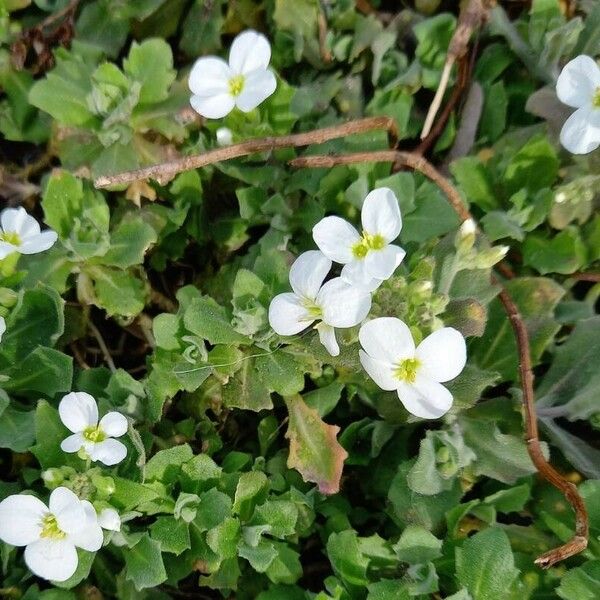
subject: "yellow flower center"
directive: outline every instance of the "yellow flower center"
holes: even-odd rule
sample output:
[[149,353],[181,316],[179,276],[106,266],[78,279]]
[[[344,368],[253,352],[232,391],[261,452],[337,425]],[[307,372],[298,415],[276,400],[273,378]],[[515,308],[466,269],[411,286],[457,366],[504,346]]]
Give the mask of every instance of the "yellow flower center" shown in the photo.
[[42,530],[40,536],[43,538],[47,538],[59,540],[65,538],[66,534],[61,530],[59,526],[55,516],[49,513],[43,517],[42,522]]
[[416,379],[417,373],[421,363],[418,359],[414,358],[405,359],[399,363],[394,372],[394,376],[400,380],[409,383],[414,383]]
[[600,108],[600,87],[599,85],[596,89],[592,99],[592,105],[596,108]]
[[238,96],[242,91],[244,86],[245,80],[244,75],[239,74],[232,77],[229,81],[229,88],[230,94],[234,96]]
[[83,437],[88,441],[95,443],[101,442],[106,439],[106,435],[99,426],[88,426],[83,432]]
[[381,250],[386,244],[385,239],[379,234],[375,234],[373,235],[366,232],[363,232],[362,238],[352,246],[352,252],[354,257],[360,259],[364,258],[370,250]]
[[20,236],[15,232],[0,232],[0,241],[2,241],[13,245],[14,246],[20,246],[22,242]]
[[322,311],[320,307],[311,300],[305,298],[302,302],[303,305],[307,310],[310,316],[314,319],[318,319],[322,317]]

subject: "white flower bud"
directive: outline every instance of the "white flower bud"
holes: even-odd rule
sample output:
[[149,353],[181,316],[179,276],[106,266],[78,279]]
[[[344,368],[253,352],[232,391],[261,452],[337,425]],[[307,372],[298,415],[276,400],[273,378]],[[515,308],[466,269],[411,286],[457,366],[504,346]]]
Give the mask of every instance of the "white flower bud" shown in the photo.
[[216,132],[216,136],[217,144],[222,147],[224,146],[228,146],[232,144],[233,136],[232,132],[229,128],[225,127],[219,127]]

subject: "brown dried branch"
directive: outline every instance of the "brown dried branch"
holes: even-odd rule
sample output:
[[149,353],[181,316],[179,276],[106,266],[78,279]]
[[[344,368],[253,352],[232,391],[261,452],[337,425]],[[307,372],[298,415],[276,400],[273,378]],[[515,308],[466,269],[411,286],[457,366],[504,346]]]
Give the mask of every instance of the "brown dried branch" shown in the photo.
[[395,146],[398,136],[395,122],[392,118],[380,116],[355,120],[343,124],[315,130],[309,132],[280,136],[275,136],[250,140],[222,148],[211,150],[202,154],[184,157],[173,161],[110,176],[103,176],[96,179],[94,183],[96,188],[104,188],[116,185],[128,184],[138,180],[154,179],[161,183],[169,180],[178,173],[252,154],[284,148],[304,146],[323,143],[335,139],[343,138],[354,134],[377,130],[386,130],[390,139],[390,146]]
[[452,69],[457,60],[461,59],[467,52],[470,38],[473,32],[483,25],[487,20],[490,9],[496,4],[496,0],[469,0],[460,13],[457,27],[450,41],[446,59],[442,72],[441,78],[433,100],[430,106],[421,134],[421,140],[427,137],[433,125],[447,87]]
[[[519,368],[523,398],[527,448],[532,461],[540,474],[563,494],[575,512],[575,536],[568,542],[539,556],[534,563],[543,568],[547,568],[569,557],[581,552],[587,547],[589,532],[587,509],[574,484],[568,481],[549,464],[543,455],[540,444],[534,393],[534,379],[531,360],[530,344],[526,325],[513,299],[497,278],[493,276],[492,282],[500,287],[499,298],[507,314],[515,334],[519,356]],[[386,161],[399,165],[407,166],[420,172],[437,184],[447,196],[449,202],[462,221],[472,218],[459,193],[452,183],[427,161],[423,157],[414,154],[394,151],[357,153],[343,156],[315,156],[298,158],[289,162],[294,167],[329,167],[340,164]]]
[[577,280],[578,281],[592,282],[596,283],[600,283],[600,273],[588,272],[577,272],[569,275],[568,274],[568,278]]

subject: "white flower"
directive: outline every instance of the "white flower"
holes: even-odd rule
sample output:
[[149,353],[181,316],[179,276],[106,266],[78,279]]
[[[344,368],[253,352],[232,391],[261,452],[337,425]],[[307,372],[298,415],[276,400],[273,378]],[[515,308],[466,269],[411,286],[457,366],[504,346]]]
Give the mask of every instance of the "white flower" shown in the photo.
[[95,399],[90,395],[84,392],[72,392],[63,397],[59,405],[59,414],[63,424],[74,433],[62,441],[61,449],[66,452],[73,453],[82,450],[93,461],[99,461],[109,466],[117,464],[123,460],[128,452],[124,444],[113,438],[122,436],[126,433],[128,426],[125,416],[117,412],[108,412],[98,423],[98,409]]
[[73,575],[76,570],[78,562],[76,547],[93,552],[99,550],[104,538],[93,507],[88,501],[82,501],[68,488],[58,487],[51,493],[48,508],[43,502],[31,495],[11,495],[0,503],[0,539],[14,546],[25,546],[24,558],[29,569],[38,576],[53,581],[64,581]]
[[112,531],[120,531],[121,525],[121,521],[120,517],[118,513],[115,509],[111,508],[103,508],[98,515],[98,522],[100,526],[104,529]]
[[1,315],[0,317],[0,340],[1,342],[2,337],[6,330],[6,324],[5,320]]
[[276,90],[276,78],[272,71],[268,69],[271,53],[270,45],[265,36],[252,30],[247,30],[236,37],[231,46],[228,64],[221,58],[211,56],[198,59],[194,65],[189,77],[189,87],[193,94],[190,100],[192,107],[202,116],[215,119],[224,117],[236,106],[243,112],[250,112]]
[[466,346],[463,334],[452,328],[443,328],[434,332],[426,338],[416,347],[411,333],[407,325],[398,318],[385,317],[372,320],[361,327],[359,334],[359,339],[363,349],[359,351],[361,364],[378,386],[387,391],[396,390],[403,405],[413,415],[423,418],[438,418],[449,410],[453,401],[452,395],[441,383],[454,379],[464,368],[466,361]]
[[335,335],[335,328],[347,328],[357,325],[367,316],[371,305],[370,292],[351,286],[338,277],[322,284],[331,267],[331,261],[318,251],[308,251],[299,256],[290,269],[289,278],[293,293],[278,294],[271,302],[269,309],[269,322],[278,335],[295,335],[317,321],[316,327],[321,342],[332,356],[337,356],[340,351]]
[[362,235],[349,223],[340,217],[334,216],[324,217],[313,229],[313,237],[320,250],[331,260],[344,265],[341,274],[343,280],[371,291],[377,288],[382,282],[390,277],[406,255],[402,248],[391,244],[399,235],[402,223],[398,201],[392,190],[388,188],[379,188],[370,192],[364,200],[361,214],[362,228]]
[[26,254],[35,254],[49,249],[57,240],[57,233],[51,230],[40,231],[40,227],[36,219],[27,214],[23,207],[17,208],[7,208],[0,212],[0,260],[15,252]]
[[600,144],[600,69],[596,63],[590,56],[580,55],[565,65],[557,80],[556,91],[559,99],[565,104],[576,109],[566,121],[561,131],[560,138],[562,145],[569,151],[575,154],[586,154],[596,149]]
[[219,127],[216,132],[216,136],[217,144],[222,147],[226,146],[231,145],[233,140],[233,136],[232,132],[229,128],[225,127]]

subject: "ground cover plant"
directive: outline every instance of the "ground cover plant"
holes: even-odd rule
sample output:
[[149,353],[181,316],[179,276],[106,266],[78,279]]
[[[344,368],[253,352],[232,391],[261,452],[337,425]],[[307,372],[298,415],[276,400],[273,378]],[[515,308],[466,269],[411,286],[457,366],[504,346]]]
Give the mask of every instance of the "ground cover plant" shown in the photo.
[[222,598],[246,600],[593,599],[600,597],[600,399],[600,212],[600,5],[593,0],[451,1],[185,0],[3,0],[0,17],[0,597],[28,600]]

